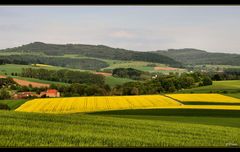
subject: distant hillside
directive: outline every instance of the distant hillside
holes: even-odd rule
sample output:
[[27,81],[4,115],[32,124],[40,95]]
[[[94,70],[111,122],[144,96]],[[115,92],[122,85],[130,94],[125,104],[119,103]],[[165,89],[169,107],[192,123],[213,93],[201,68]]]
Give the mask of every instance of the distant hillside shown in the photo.
[[195,65],[200,64],[209,64],[218,65],[216,64],[223,65],[240,65],[240,54],[236,54],[220,53],[212,53],[201,50],[187,48],[185,49],[170,49],[166,51],[161,50],[157,51],[154,52],[157,54],[164,55],[169,57],[183,64],[191,64]]
[[90,70],[96,70],[110,66],[107,63],[101,60],[92,59],[84,58],[75,58],[77,59],[71,58],[66,58],[52,57],[36,55],[32,54],[33,55],[16,55],[0,56],[0,64],[21,64],[25,65],[30,64],[39,64],[39,63],[52,65],[57,66],[73,68],[77,69]]
[[166,56],[160,54],[156,55],[155,53],[149,52],[140,52],[122,49],[116,48],[112,48],[107,46],[99,45],[94,45],[72,44],[61,45],[57,44],[48,44],[40,42],[36,42],[18,47],[6,49],[0,51],[17,52],[19,51],[24,52],[41,52],[47,55],[52,55],[61,56],[65,54],[78,54],[82,56],[92,57],[105,59],[122,60],[126,60],[143,61],[159,63],[165,64],[169,65],[173,67],[181,67],[181,63],[178,62],[173,59]]

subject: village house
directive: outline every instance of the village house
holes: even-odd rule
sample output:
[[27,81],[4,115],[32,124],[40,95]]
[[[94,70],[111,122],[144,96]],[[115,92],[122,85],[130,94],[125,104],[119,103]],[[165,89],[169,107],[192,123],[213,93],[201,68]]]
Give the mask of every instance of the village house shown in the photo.
[[13,98],[16,99],[23,99],[31,97],[37,97],[39,96],[35,93],[31,92],[21,92],[14,94]]
[[45,92],[41,92],[40,95],[40,97],[44,96],[49,97],[60,97],[60,92],[59,92],[55,89],[49,89]]

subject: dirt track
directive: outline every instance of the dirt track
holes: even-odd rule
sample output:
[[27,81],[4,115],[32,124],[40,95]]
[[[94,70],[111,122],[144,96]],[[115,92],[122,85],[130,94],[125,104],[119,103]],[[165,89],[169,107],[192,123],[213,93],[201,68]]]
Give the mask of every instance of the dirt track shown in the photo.
[[[31,83],[32,87],[39,87],[37,88],[44,87],[50,87],[50,84],[47,84],[35,82],[31,82],[26,80],[22,80],[14,78],[12,79],[17,83],[22,86],[29,86]],[[6,78],[6,76],[4,76],[0,75],[0,78]]]
[[99,72],[95,72],[95,74],[99,74],[105,76],[112,76],[112,74],[111,73]]
[[178,70],[178,68],[164,67],[154,67],[154,70]]

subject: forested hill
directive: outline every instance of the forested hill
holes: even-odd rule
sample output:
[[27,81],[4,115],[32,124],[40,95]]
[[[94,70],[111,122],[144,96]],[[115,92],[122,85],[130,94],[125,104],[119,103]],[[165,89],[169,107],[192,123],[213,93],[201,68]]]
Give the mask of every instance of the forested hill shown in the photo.
[[13,48],[9,48],[1,51],[16,52],[20,51],[23,52],[41,52],[47,55],[54,55],[61,56],[65,54],[78,54],[81,56],[93,57],[98,58],[107,59],[124,60],[128,60],[143,61],[160,63],[169,65],[173,67],[181,67],[181,63],[178,62],[173,59],[163,55],[150,52],[140,52],[128,50],[117,48],[112,48],[107,46],[99,45],[94,45],[72,44],[61,45],[57,44],[48,44],[40,42],[36,42],[18,47]]
[[220,53],[211,53],[206,51],[194,49],[187,48],[185,49],[170,49],[166,51],[161,50],[159,51],[155,51],[156,54],[164,55],[169,57],[184,64],[191,64],[195,65],[200,64],[209,64],[218,65],[216,64],[223,65],[240,65],[240,54],[236,54]]

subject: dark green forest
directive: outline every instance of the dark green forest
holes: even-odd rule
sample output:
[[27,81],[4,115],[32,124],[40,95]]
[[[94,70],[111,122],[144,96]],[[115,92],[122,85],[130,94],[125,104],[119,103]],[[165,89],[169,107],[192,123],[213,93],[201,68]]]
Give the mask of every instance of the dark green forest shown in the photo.
[[21,74],[20,74],[22,77],[37,78],[37,79],[53,81],[69,83],[81,83],[88,84],[103,85],[105,82],[105,77],[101,75],[94,74],[89,72],[84,72],[68,70],[64,69],[60,70],[53,70],[41,69],[23,68]]
[[132,68],[117,68],[112,70],[112,74],[114,77],[129,78],[135,80],[146,80],[151,78],[151,74],[148,72],[146,72]]

